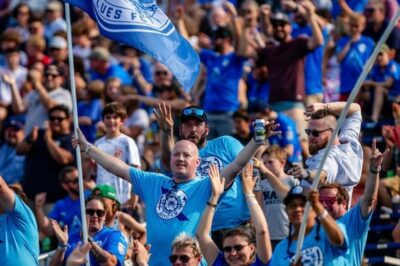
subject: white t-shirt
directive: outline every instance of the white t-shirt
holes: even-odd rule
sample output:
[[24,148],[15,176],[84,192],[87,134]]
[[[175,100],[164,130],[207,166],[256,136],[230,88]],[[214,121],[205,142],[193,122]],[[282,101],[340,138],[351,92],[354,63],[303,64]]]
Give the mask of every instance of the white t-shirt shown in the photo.
[[[131,138],[124,134],[120,134],[119,136],[108,140],[105,136],[99,139],[95,142],[95,146],[102,150],[104,152],[120,159],[127,164],[140,167],[140,158],[138,150],[135,141]],[[97,184],[106,184],[114,186],[116,190],[118,201],[122,204],[129,200],[131,196],[131,190],[132,186],[129,182],[112,174],[98,164],[97,165]]]
[[145,134],[148,129],[149,129],[150,121],[149,115],[147,113],[144,109],[136,109],[128,119],[126,119],[125,124],[126,127],[129,128],[133,126],[136,126],[142,128],[142,132],[141,133],[136,139],[136,143],[138,147],[140,154],[143,154],[145,142]]

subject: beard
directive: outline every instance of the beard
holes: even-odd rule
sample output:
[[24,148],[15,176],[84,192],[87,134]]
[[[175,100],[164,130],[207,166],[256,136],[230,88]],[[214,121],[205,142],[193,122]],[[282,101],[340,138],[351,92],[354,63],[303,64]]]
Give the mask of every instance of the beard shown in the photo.
[[73,188],[69,188],[69,192],[75,196],[79,196],[79,188],[77,189]]
[[188,140],[195,144],[199,149],[203,146],[206,141],[206,133],[202,134],[198,139],[199,140],[195,140],[190,137],[196,136],[197,138],[197,135],[193,134],[189,134],[188,136],[184,137],[183,138],[183,139]]
[[322,143],[309,143],[309,152],[311,155],[315,155],[319,151],[325,148],[326,147],[329,140],[328,138],[325,138]]

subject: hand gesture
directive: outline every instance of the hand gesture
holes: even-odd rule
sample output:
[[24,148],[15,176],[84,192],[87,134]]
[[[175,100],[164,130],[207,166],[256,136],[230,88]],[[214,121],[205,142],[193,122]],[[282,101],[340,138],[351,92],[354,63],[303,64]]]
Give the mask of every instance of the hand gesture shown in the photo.
[[253,193],[253,189],[255,185],[256,181],[257,180],[253,178],[253,164],[249,163],[248,163],[243,170],[241,174],[242,183],[243,193],[246,194],[250,193],[251,194]]
[[86,150],[86,149],[89,144],[85,137],[79,128],[76,129],[77,135],[77,137],[75,136],[72,137],[72,142],[73,148],[76,148],[79,144],[82,151]]
[[209,170],[208,173],[210,178],[212,190],[212,195],[218,197],[224,192],[225,184],[225,178],[220,178],[219,170],[217,165],[213,164],[214,165],[211,165]]
[[270,18],[271,12],[271,6],[267,4],[262,4],[260,7],[260,11],[261,15],[265,18]]
[[5,72],[2,76],[3,81],[10,86],[15,86],[16,84],[15,78],[11,75],[6,73]]
[[234,17],[238,15],[237,11],[235,7],[231,2],[227,1],[226,0],[223,4],[223,6],[227,13]]
[[158,104],[158,106],[153,112],[157,120],[157,121],[159,128],[165,132],[172,132],[173,128],[173,120],[172,115],[171,106],[166,104],[165,102],[162,102]]
[[308,200],[313,208],[319,204],[321,204],[319,200],[319,192],[316,190],[313,189],[309,191],[308,196]]
[[151,246],[149,245],[144,246],[142,243],[137,240],[133,240],[132,258],[132,262],[136,265],[142,266],[143,265],[148,265],[149,257],[150,259],[151,254],[149,253]]
[[308,177],[309,173],[301,166],[303,165],[297,164],[292,167],[292,168],[288,170],[288,174],[293,176],[298,179],[301,180]]
[[40,208],[43,207],[46,202],[47,193],[46,192],[43,192],[36,194],[35,199],[35,206],[36,208]]
[[40,83],[41,83],[42,79],[42,74],[39,70],[33,69],[32,68],[29,72],[29,76],[31,81],[33,84]]
[[376,139],[374,139],[372,143],[372,151],[370,155],[370,169],[372,169],[375,171],[380,171],[377,169],[380,169],[382,163],[385,157],[389,151],[389,149],[386,150],[382,153],[377,149],[376,144]]
[[27,137],[27,138],[31,143],[35,142],[38,138],[39,127],[35,126],[32,130],[31,132]]
[[323,103],[315,103],[306,107],[306,112],[305,110],[304,114],[307,118],[308,120],[316,111],[321,110],[326,108],[326,105]]
[[299,4],[305,9],[306,13],[306,14],[308,17],[309,18],[313,15],[315,14],[315,10],[316,10],[315,6],[311,1],[305,0],[306,1],[301,1]]
[[176,20],[182,20],[184,16],[185,10],[184,11],[184,6],[182,5],[178,5],[175,10],[175,11],[174,15]]
[[56,220],[55,222],[52,218],[51,223],[52,227],[56,237],[60,245],[66,245],[68,242],[68,228],[66,224],[62,230]]
[[91,244],[89,243],[84,244],[80,243],[78,243],[76,247],[71,253],[68,257],[66,263],[67,266],[79,266],[83,264],[86,264],[87,261],[86,256],[89,251],[91,248]]
[[44,124],[45,131],[44,134],[44,139],[47,141],[52,139],[53,133],[48,121],[45,121]]
[[275,121],[266,121],[265,125],[266,133],[266,138],[268,138],[275,135],[281,134],[281,131],[277,131],[276,129],[281,125],[279,124],[275,124]]

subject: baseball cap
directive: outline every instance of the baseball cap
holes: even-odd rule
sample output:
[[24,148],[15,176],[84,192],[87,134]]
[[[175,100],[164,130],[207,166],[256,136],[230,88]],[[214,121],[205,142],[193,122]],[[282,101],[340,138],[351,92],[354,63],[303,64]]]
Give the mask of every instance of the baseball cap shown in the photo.
[[93,49],[89,57],[89,59],[95,59],[104,61],[108,61],[110,57],[110,54],[108,50],[102,47],[97,47]]
[[295,186],[291,188],[287,195],[284,199],[283,203],[286,205],[290,204],[294,199],[299,198],[304,200],[305,202],[307,199],[307,197],[305,195],[305,190],[303,187],[299,186]]
[[20,121],[13,119],[6,121],[4,125],[5,130],[7,128],[14,128],[18,130],[22,129],[24,126]]
[[182,110],[181,115],[181,122],[183,123],[190,119],[197,119],[203,122],[207,123],[207,118],[204,110],[199,108],[200,107],[193,106],[189,106]]
[[284,22],[288,24],[291,24],[290,20],[287,14],[286,14],[282,12],[279,11],[272,14],[271,19],[271,23],[282,21],[280,22]]
[[101,197],[108,198],[116,201],[119,206],[120,204],[118,200],[117,201],[116,191],[115,187],[114,187],[110,185],[105,184],[101,185],[97,185],[92,192],[93,195],[97,195]]
[[67,43],[65,39],[64,38],[59,36],[56,36],[52,38],[49,44],[49,48],[64,49],[67,47]]
[[212,37],[213,39],[220,38],[224,38],[228,37],[232,38],[232,34],[231,30],[227,27],[217,27],[212,33]]

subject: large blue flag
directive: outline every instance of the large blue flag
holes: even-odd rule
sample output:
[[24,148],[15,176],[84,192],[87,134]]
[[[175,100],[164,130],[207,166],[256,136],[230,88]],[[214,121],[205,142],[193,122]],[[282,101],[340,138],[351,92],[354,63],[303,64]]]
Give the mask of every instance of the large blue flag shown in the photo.
[[97,23],[102,35],[113,40],[121,42],[136,48],[150,55],[169,68],[184,88],[188,92],[195,82],[200,70],[200,61],[198,55],[187,41],[176,31],[174,26],[167,16],[159,9],[154,0],[63,0],[66,2],[80,8],[91,16]]

